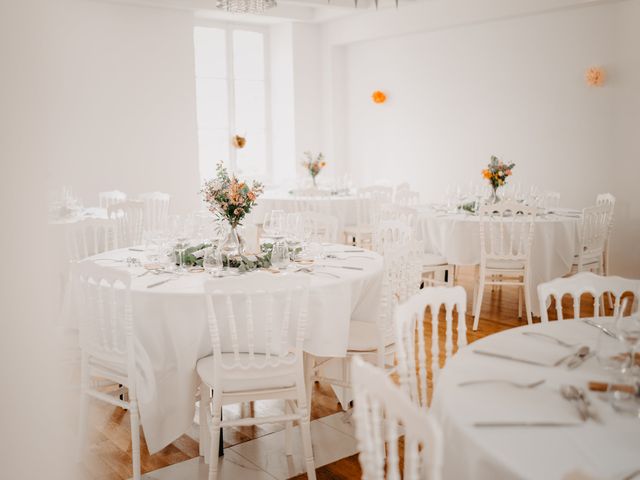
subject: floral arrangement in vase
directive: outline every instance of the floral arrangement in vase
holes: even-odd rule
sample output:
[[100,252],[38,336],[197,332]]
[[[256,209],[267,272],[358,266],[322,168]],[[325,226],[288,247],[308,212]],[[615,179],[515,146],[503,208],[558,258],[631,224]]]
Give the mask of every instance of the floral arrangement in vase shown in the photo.
[[492,194],[490,198],[490,203],[495,203],[500,200],[497,195],[497,189],[505,184],[507,179],[512,173],[515,163],[507,164],[495,156],[491,156],[490,162],[487,167],[482,172],[483,177],[488,180],[492,188]]
[[228,256],[239,255],[243,253],[243,243],[237,232],[237,228],[243,219],[252,209],[256,202],[257,198],[263,191],[263,184],[254,180],[251,185],[238,179],[234,175],[230,176],[223,164],[219,163],[216,168],[216,177],[205,182],[200,192],[203,196],[203,200],[208,206],[209,211],[218,216],[227,220],[231,229],[221,245],[223,252]]
[[305,160],[301,163],[307,170],[312,177],[313,185],[316,186],[316,178],[319,173],[326,167],[326,163],[324,160],[324,156],[321,152],[315,157],[311,152],[307,151],[308,152],[304,152]]

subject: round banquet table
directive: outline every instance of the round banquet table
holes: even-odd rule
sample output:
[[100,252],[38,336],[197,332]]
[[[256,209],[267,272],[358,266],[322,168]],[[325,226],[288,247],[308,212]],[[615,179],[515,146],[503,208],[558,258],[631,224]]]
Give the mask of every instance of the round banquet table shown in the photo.
[[320,196],[313,197],[305,196],[296,196],[285,191],[266,191],[258,200],[251,215],[251,219],[254,223],[259,224],[263,222],[265,215],[273,210],[282,210],[288,213],[294,213],[300,209],[307,210],[315,210],[332,215],[338,218],[339,225],[339,231],[343,230],[345,226],[357,225],[357,205],[358,197],[351,195],[342,195]]
[[[155,391],[140,395],[140,412],[146,440],[151,453],[158,451],[186,432],[192,424],[195,411],[194,401],[198,383],[196,364],[199,359],[212,353],[203,292],[204,280],[214,278],[203,272],[182,274],[174,280],[152,288],[146,286],[171,277],[167,275],[142,274],[146,271],[142,266],[128,267],[123,260],[129,257],[136,257],[144,264],[147,254],[127,249],[121,249],[103,253],[89,258],[98,264],[130,272],[135,336],[148,357],[138,362],[141,376],[146,379],[153,375]],[[310,275],[309,315],[304,347],[306,353],[324,357],[344,357],[346,353],[350,320],[375,321],[382,281],[383,261],[381,256],[373,252],[341,253],[350,248],[344,245],[325,245],[325,253],[334,252],[343,259],[327,259],[315,262],[329,267],[318,267],[317,271],[325,270],[333,275],[298,273],[282,273],[278,275]],[[339,266],[348,266],[362,269],[346,269]],[[223,283],[227,277],[217,279]]]
[[[537,285],[567,274],[571,268],[578,243],[580,219],[579,215],[568,212],[563,214],[550,214],[537,216],[534,222],[534,234],[531,253],[530,278],[532,304],[530,308],[534,315],[539,315],[539,303],[537,295]],[[419,229],[427,252],[444,256],[451,265],[479,265],[481,253],[480,240],[480,218],[476,215],[461,213],[439,213],[429,209],[423,209],[419,216]]]
[[[599,330],[579,320],[567,320],[514,328],[484,338],[459,351],[441,371],[431,409],[442,425],[445,444],[444,478],[473,480],[544,479],[580,478],[585,479],[607,479],[620,478],[640,467],[640,419],[616,413],[600,394],[587,391],[587,396],[603,423],[597,423],[592,420],[582,423],[573,404],[562,398],[559,392],[560,385],[569,384],[586,389],[589,381],[612,381],[611,375],[601,368],[594,356],[572,371],[563,366],[553,367],[537,366],[473,353],[478,349],[550,364],[568,353],[567,349],[547,340],[521,335],[525,331],[543,332],[568,342],[596,348]],[[476,427],[474,422],[505,422],[510,421],[568,422],[575,426],[515,427]],[[459,386],[461,382],[481,379],[506,379],[520,383],[529,383],[544,379],[545,383],[533,389],[519,389],[506,384],[493,383]]]

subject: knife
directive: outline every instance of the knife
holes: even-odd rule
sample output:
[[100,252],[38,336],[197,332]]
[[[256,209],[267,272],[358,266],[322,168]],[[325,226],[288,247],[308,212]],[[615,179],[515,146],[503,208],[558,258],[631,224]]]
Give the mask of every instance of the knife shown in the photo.
[[146,288],[152,288],[166,283],[170,281],[176,279],[174,278],[169,278],[149,285],[148,284]]
[[499,358],[510,360],[523,363],[534,365],[547,367],[551,367],[551,365],[544,363],[531,360],[514,357],[507,355],[475,349],[473,352],[479,354]]
[[613,338],[618,339],[618,337],[612,332],[603,326],[598,324],[591,320],[584,320],[585,323],[593,327],[597,328],[607,335]]
[[338,268],[354,270],[364,270],[364,268],[360,267],[351,266],[335,265],[316,265],[317,267],[334,268]]

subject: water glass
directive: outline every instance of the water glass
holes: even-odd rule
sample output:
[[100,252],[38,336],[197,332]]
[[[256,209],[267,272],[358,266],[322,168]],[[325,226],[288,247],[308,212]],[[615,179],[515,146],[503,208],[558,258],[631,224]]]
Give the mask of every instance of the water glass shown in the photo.
[[271,256],[271,264],[275,267],[281,269],[286,269],[289,264],[289,251],[286,242],[277,241],[273,246]]
[[203,261],[203,267],[205,272],[216,277],[221,276],[223,268],[223,261],[222,256],[219,250],[215,247],[211,247],[206,249],[205,254]]

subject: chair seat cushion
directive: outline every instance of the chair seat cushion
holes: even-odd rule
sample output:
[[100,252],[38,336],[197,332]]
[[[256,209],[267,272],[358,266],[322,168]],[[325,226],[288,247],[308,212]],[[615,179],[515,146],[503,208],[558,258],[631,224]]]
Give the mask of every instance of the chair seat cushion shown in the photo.
[[423,267],[434,266],[440,266],[445,265],[448,263],[445,257],[435,254],[429,253],[425,253],[421,255],[420,260]]
[[[350,324],[348,350],[354,352],[369,352],[377,349],[378,345],[377,323],[373,322],[351,321]],[[386,342],[385,346],[391,345],[393,341]]]
[[[284,358],[288,363],[282,363],[274,367],[268,365],[263,368],[255,367],[246,368],[222,369],[221,385],[224,392],[231,392],[286,388],[294,386],[296,382],[297,364],[294,354],[290,353]],[[196,367],[197,372],[203,382],[213,387],[215,378],[214,356],[210,355],[199,360]],[[234,360],[233,352],[222,354],[223,364],[228,365],[232,364]],[[266,356],[262,354],[255,354],[253,363],[262,364],[266,361]],[[249,353],[241,353],[239,357],[243,365],[249,364]]]

